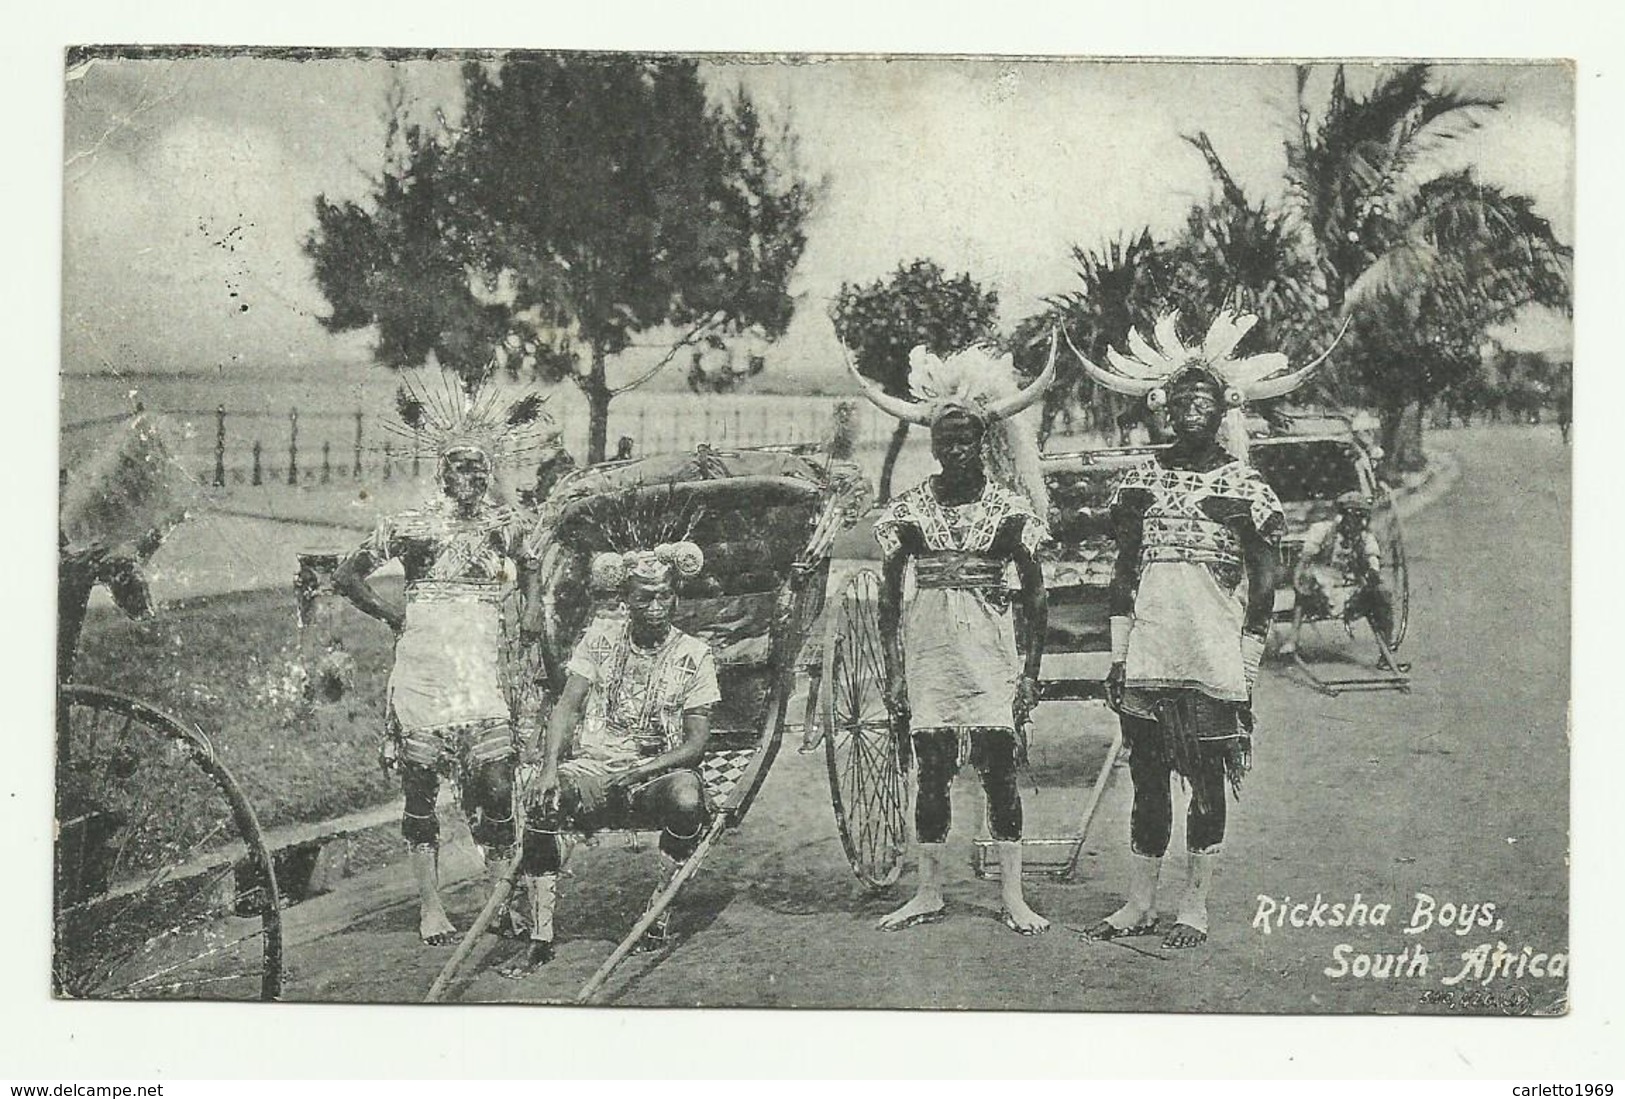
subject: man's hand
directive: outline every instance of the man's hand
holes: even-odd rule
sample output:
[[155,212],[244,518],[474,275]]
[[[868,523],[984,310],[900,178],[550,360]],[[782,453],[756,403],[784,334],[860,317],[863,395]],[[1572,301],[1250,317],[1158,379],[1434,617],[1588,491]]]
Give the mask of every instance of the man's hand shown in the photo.
[[1013,702],[1013,718],[1018,729],[1029,719],[1039,700],[1040,690],[1037,680],[1030,675],[1022,675],[1018,680]]
[[1106,700],[1113,711],[1121,713],[1122,709],[1126,678],[1126,661],[1117,661],[1112,664],[1105,680]]
[[911,714],[906,682],[901,676],[889,678],[886,683],[884,701],[889,714],[894,722],[906,720]]
[[538,774],[534,770],[534,765],[524,764],[521,768],[521,774],[529,770],[533,775],[525,784],[529,789],[529,800],[540,808],[544,816],[557,812],[561,787],[559,775],[555,766],[544,766]]
[[609,775],[605,785],[609,790],[623,790],[639,784],[645,777],[641,768],[632,767],[626,769],[613,772]]

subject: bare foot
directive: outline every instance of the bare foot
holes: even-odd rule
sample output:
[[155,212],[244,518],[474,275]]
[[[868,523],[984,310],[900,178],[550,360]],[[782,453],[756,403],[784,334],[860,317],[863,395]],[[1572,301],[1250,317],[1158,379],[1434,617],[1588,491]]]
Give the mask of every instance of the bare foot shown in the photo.
[[459,934],[455,926],[451,924],[443,909],[421,913],[420,918],[420,938],[425,945],[434,946],[442,946],[454,943],[458,940]]
[[1124,937],[1134,937],[1152,934],[1156,930],[1158,922],[1154,912],[1131,903],[1124,905],[1114,912],[1087,928],[1082,934],[1086,940],[1103,941]]
[[553,959],[554,955],[554,943],[546,940],[532,940],[524,952],[508,963],[498,969],[499,975],[510,980],[521,979],[530,975]]
[[1004,901],[1004,910],[1001,916],[1001,921],[1012,930],[1023,935],[1036,935],[1047,931],[1050,925],[1049,921],[1032,910],[1020,896],[1005,896]]
[[940,921],[945,915],[945,903],[939,889],[922,889],[904,906],[882,917],[877,923],[877,931],[898,931],[923,924]]
[[1183,922],[1177,922],[1169,930],[1163,940],[1163,946],[1172,949],[1184,949],[1196,947],[1206,942],[1207,938],[1207,932]]

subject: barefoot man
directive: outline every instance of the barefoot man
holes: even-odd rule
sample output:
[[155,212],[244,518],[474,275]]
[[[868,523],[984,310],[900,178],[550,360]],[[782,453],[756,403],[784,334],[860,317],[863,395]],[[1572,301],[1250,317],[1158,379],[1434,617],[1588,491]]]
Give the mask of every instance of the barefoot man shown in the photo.
[[[368,540],[344,558],[335,574],[334,587],[362,611],[386,623],[398,637],[387,693],[384,765],[399,768],[404,797],[402,828],[420,901],[420,938],[428,946],[452,943],[457,934],[444,909],[438,885],[439,821],[434,807],[442,773],[457,779],[463,811],[493,883],[512,856],[515,841],[511,779],[517,752],[511,713],[502,682],[502,604],[526,562],[523,547],[528,525],[521,513],[495,503],[488,495],[496,458],[520,442],[517,434],[540,416],[540,403],[530,397],[514,403],[503,415],[476,394],[431,400],[404,386],[396,402],[406,425],[434,447],[442,496],[423,507],[386,518]],[[404,606],[382,597],[367,581],[373,572],[393,558],[403,562],[406,583]]]
[[[946,911],[941,882],[950,816],[950,785],[967,758],[981,777],[1001,874],[1002,923],[1022,935],[1041,934],[1049,923],[1026,904],[1021,881],[1023,817],[1016,772],[1028,716],[1036,703],[1047,607],[1036,549],[1046,537],[1047,502],[1032,425],[1015,417],[1040,397],[1054,375],[1054,339],[1042,378],[1018,392],[1009,356],[998,359],[976,346],[943,360],[918,347],[911,354],[910,386],[918,401],[892,398],[853,371],[868,398],[894,417],[929,426],[939,473],[895,499],[874,526],[884,559],[879,612],[887,679],[887,703],[895,728],[911,733],[918,780],[915,815],[919,870],[916,896],[878,923],[881,930],[894,931],[942,919]],[[1013,564],[1024,610],[1019,635],[1006,575]],[[904,605],[905,572],[914,565],[915,595]]]
[[1197,347],[1181,344],[1175,315],[1165,315],[1156,327],[1156,347],[1133,331],[1129,338],[1133,358],[1109,351],[1112,370],[1099,368],[1073,349],[1092,378],[1116,392],[1145,397],[1150,408],[1166,407],[1174,443],[1118,481],[1109,510],[1118,549],[1110,596],[1112,661],[1107,681],[1108,701],[1120,716],[1134,792],[1130,831],[1133,860],[1127,902],[1085,932],[1093,940],[1154,933],[1158,927],[1155,892],[1172,825],[1171,776],[1176,773],[1190,786],[1185,887],[1162,943],[1169,948],[1189,948],[1205,942],[1208,930],[1207,892],[1226,826],[1226,785],[1237,789],[1251,758],[1252,692],[1273,612],[1277,548],[1285,522],[1279,498],[1246,460],[1246,438],[1241,409],[1246,400],[1280,396],[1302,383],[1325,356],[1294,372],[1278,352],[1235,358],[1231,354],[1258,318],[1220,314]]

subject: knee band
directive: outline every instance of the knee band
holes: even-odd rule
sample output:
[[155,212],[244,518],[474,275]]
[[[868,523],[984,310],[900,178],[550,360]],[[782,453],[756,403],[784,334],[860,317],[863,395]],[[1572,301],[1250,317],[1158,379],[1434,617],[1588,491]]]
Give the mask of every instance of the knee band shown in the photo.
[[403,838],[412,846],[438,846],[439,822],[436,813],[419,814],[403,810],[401,830]]

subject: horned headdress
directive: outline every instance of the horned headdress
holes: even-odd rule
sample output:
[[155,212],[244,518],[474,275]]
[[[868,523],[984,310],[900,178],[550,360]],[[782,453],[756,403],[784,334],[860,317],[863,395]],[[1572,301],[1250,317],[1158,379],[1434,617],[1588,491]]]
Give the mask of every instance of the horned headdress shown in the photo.
[[1047,514],[1048,498],[1038,461],[1036,425],[1021,415],[1041,398],[1054,378],[1059,335],[1052,331],[1046,365],[1039,377],[1025,387],[1018,385],[1011,354],[997,355],[982,345],[973,345],[942,359],[921,345],[910,351],[909,391],[914,400],[893,397],[872,381],[862,376],[848,356],[847,364],[865,397],[885,412],[905,422],[931,426],[950,413],[966,414],[982,424],[984,453],[990,475],[1027,494],[1041,516]]
[[1129,355],[1107,346],[1108,369],[1087,359],[1067,337],[1067,344],[1093,381],[1115,392],[1144,399],[1152,410],[1165,405],[1167,388],[1174,380],[1190,371],[1205,373],[1219,385],[1229,412],[1230,449],[1245,458],[1245,433],[1240,424],[1242,407],[1248,402],[1280,397],[1302,385],[1338,345],[1348,325],[1347,319],[1329,348],[1302,368],[1292,368],[1285,354],[1275,351],[1235,357],[1235,349],[1260,319],[1255,315],[1224,311],[1215,316],[1200,344],[1186,346],[1177,332],[1178,311],[1163,314],[1154,325],[1154,343],[1132,327],[1127,337]]

